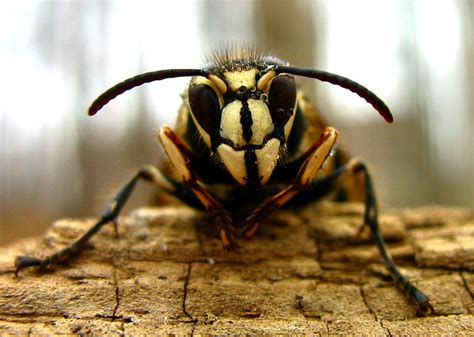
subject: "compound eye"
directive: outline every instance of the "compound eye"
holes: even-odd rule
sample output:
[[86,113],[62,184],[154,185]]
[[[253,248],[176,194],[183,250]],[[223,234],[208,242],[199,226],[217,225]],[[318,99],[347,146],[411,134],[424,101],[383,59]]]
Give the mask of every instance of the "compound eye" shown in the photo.
[[219,130],[221,113],[220,112],[220,107],[218,97],[212,88],[205,84],[191,84],[189,88],[188,95],[189,102],[191,109],[193,115],[201,127],[210,135],[211,135]]
[[271,80],[268,96],[268,103],[273,122],[283,126],[287,123],[291,116],[293,115],[296,101],[296,83],[293,76],[286,74],[280,74]]

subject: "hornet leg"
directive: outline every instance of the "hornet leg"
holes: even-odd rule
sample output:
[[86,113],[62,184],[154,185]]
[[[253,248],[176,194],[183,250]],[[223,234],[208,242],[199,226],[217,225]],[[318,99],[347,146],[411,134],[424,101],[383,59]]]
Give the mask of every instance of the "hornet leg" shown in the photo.
[[[397,284],[405,293],[405,294],[417,304],[419,313],[425,313],[434,309],[429,302],[429,297],[412,284],[399,270],[389,253],[379,228],[378,217],[378,211],[375,194],[370,174],[365,164],[357,159],[353,159],[348,163],[338,168],[329,175],[316,180],[298,195],[299,196],[291,201],[296,203],[300,198],[306,202],[314,197],[321,194],[320,188],[324,189],[323,194],[338,187],[349,188],[348,190],[351,200],[355,200],[359,199],[358,192],[362,193],[362,199],[365,205],[364,220],[363,228],[369,227],[376,243],[383,261],[391,276]],[[350,191],[355,186],[360,186],[360,191]]]
[[229,213],[225,209],[221,202],[209,193],[196,177],[194,166],[194,162],[191,158],[190,151],[187,147],[178,137],[169,126],[164,126],[160,129],[159,138],[168,156],[174,167],[180,176],[184,185],[188,186],[193,193],[212,216],[216,222],[223,247],[228,250],[232,250],[238,248],[239,246],[235,238],[235,230],[233,225],[233,221]]
[[27,256],[17,256],[15,263],[16,269],[15,276],[23,267],[37,266],[41,272],[59,262],[67,260],[74,254],[80,251],[92,237],[95,234],[107,223],[113,223],[116,227],[116,220],[122,210],[135,187],[138,180],[142,179],[153,182],[169,191],[173,188],[164,178],[164,176],[154,166],[147,166],[138,171],[128,183],[124,185],[108,205],[105,209],[99,221],[78,239],[66,247],[56,253],[41,259]]
[[355,160],[349,163],[348,168],[350,170],[356,175],[362,173],[365,181],[365,205],[364,222],[370,229],[377,245],[383,261],[391,276],[397,284],[400,287],[404,290],[405,294],[417,304],[419,313],[425,313],[429,311],[433,312],[433,308],[429,302],[429,297],[416,287],[403,275],[402,275],[388,251],[386,245],[379,229],[378,216],[378,211],[375,194],[372,182],[371,177],[365,164],[359,161]]
[[338,134],[335,128],[327,127],[318,140],[304,155],[306,158],[301,165],[297,174],[295,181],[285,189],[266,200],[252,212],[247,219],[240,235],[251,239],[261,224],[275,211],[287,203],[301,191],[305,189],[313,181],[321,167],[330,153],[337,139]]

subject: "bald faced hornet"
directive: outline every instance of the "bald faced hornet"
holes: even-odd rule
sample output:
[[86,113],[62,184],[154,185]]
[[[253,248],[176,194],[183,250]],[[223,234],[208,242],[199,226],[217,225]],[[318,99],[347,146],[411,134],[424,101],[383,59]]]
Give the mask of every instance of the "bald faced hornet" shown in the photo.
[[[68,258],[83,247],[86,243],[104,224],[115,222],[139,179],[155,183],[162,190],[176,197],[186,204],[201,210],[207,210],[214,218],[223,247],[229,251],[239,247],[238,238],[251,238],[270,215],[281,207],[298,204],[317,199],[334,191],[340,191],[345,200],[362,200],[365,204],[364,224],[371,230],[385,265],[393,278],[409,297],[416,302],[422,312],[432,309],[428,297],[401,274],[387,250],[379,229],[376,200],[370,174],[365,164],[357,159],[350,159],[340,150],[330,157],[338,136],[336,129],[329,127],[320,119],[311,105],[297,90],[296,77],[301,76],[331,83],[349,90],[363,98],[388,122],[393,122],[392,115],[383,101],[365,87],[345,77],[318,70],[291,66],[274,57],[268,57],[253,51],[238,51],[216,56],[211,64],[201,69],[170,69],[145,73],[126,80],[107,90],[94,101],[89,110],[89,115],[94,115],[111,100],[128,90],[146,83],[177,77],[192,77],[174,130],[166,125],[161,127],[158,136],[173,167],[172,173],[148,165],[138,171],[128,183],[124,185],[107,207],[98,222],[76,241],[57,253],[42,259],[19,255],[16,260],[16,272],[25,267],[37,266],[42,270]],[[349,188],[351,184],[360,189]]]

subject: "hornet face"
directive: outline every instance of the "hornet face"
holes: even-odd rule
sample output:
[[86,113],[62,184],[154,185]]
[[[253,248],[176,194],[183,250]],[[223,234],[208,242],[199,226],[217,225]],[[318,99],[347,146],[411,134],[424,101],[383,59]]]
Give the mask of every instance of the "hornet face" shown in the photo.
[[284,149],[294,121],[297,98],[297,91],[294,76],[287,74],[277,74],[270,68],[260,70],[254,66],[237,66],[233,64],[226,67],[224,71],[216,71],[213,75],[206,77],[194,77],[189,86],[188,97],[192,117],[201,136],[213,154],[217,154],[219,160],[236,181],[241,185],[257,188],[265,184],[269,179]]
[[[168,125],[161,126],[158,136],[173,167],[172,176],[150,165],[141,168],[118,192],[105,209],[100,219],[78,239],[54,254],[41,258],[20,255],[15,259],[16,276],[21,268],[36,266],[43,270],[59,262],[67,260],[84,247],[91,237],[106,224],[112,222],[116,225],[119,215],[139,180],[153,182],[164,192],[172,195],[191,207],[202,210],[206,209],[214,219],[223,247],[229,251],[240,247],[236,239],[252,238],[269,216],[281,207],[314,200],[333,192],[342,200],[365,201],[364,225],[371,230],[384,263],[393,279],[418,306],[418,313],[423,314],[433,310],[428,297],[401,274],[387,250],[378,225],[378,211],[372,180],[366,165],[358,159],[349,160],[344,154],[335,155],[339,158],[330,161],[332,167],[326,173],[320,170],[334,148],[338,135],[337,130],[324,124],[309,103],[299,96],[298,112],[296,110],[297,94],[294,76],[301,76],[331,83],[352,91],[372,105],[387,122],[394,121],[390,111],[383,101],[365,87],[345,77],[316,69],[294,67],[254,51],[236,49],[215,55],[210,66],[200,69],[164,69],[140,74],[120,82],[100,95],[89,108],[89,115],[94,115],[106,104],[122,93],[146,83],[179,77],[192,77],[188,90],[187,101],[178,114],[177,133]],[[296,129],[291,136],[301,147],[303,137],[316,131],[319,137],[301,154],[291,149],[286,152],[286,146],[293,124],[298,125],[300,121],[307,122],[307,130]],[[236,206],[240,209],[253,209],[237,229],[241,215],[227,210]],[[193,142],[196,129],[208,149],[199,149],[201,144]],[[221,173],[227,171],[240,186],[229,182]],[[275,179],[276,184],[269,180],[274,171],[280,174]],[[246,193],[239,201],[240,191],[250,188],[250,193]],[[286,163],[278,160],[285,153]],[[215,157],[221,162],[222,166],[215,165]],[[260,188],[266,184],[272,188]]]

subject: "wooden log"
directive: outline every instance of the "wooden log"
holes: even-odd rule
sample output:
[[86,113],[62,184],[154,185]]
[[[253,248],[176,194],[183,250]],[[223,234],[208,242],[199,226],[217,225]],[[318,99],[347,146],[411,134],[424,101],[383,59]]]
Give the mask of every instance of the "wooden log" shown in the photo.
[[166,333],[181,334],[269,334],[282,333],[396,335],[403,334],[472,334],[474,330],[474,216],[471,210],[454,208],[432,207],[389,211],[381,215],[381,227],[392,254],[404,273],[430,297],[435,313],[428,317],[417,317],[415,307],[388,278],[376,248],[368,232],[356,237],[362,219],[362,205],[355,203],[340,204],[322,203],[300,210],[278,212],[263,226],[254,239],[243,243],[243,248],[236,253],[223,251],[211,219],[205,214],[183,207],[141,208],[120,219],[120,238],[116,239],[112,224],[103,228],[91,241],[85,250],[74,259],[40,274],[34,269],[24,269],[15,278],[13,263],[16,255],[45,256],[66,245],[93,224],[94,219],[65,219],[55,222],[43,238],[24,239],[0,249],[0,334],[67,334],[128,335]]

